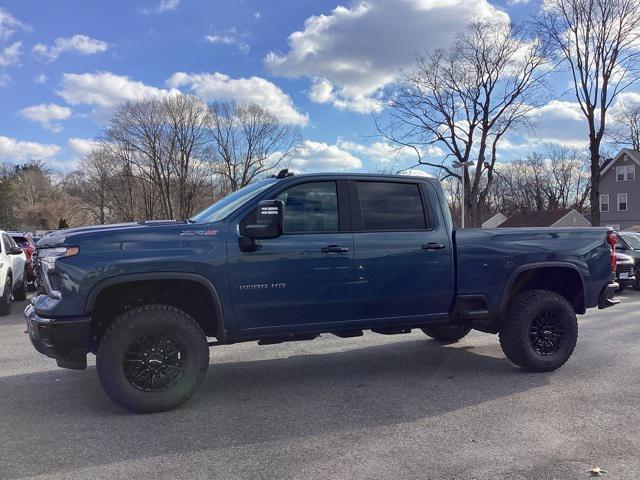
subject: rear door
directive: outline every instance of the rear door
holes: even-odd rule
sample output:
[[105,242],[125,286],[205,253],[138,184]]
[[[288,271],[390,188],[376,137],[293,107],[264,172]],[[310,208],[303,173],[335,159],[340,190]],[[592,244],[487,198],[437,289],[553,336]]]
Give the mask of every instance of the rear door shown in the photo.
[[360,319],[387,318],[394,317],[421,320],[437,319],[447,314],[452,299],[454,284],[453,253],[443,216],[438,207],[439,201],[435,189],[427,183],[400,179],[358,180],[349,182],[350,201],[353,213],[352,220],[354,227],[354,264],[356,277],[354,287],[354,305],[356,317]]

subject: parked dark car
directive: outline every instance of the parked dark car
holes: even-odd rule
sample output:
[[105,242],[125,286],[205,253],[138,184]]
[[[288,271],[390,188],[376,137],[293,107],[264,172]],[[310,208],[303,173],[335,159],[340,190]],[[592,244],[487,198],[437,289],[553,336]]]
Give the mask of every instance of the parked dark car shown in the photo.
[[619,286],[617,292],[622,292],[627,288],[635,285],[636,281],[635,270],[634,268],[635,262],[633,258],[627,254],[616,252],[616,280]]
[[25,271],[26,280],[33,285],[35,281],[35,271],[33,265],[33,255],[35,252],[35,244],[32,238],[27,234],[20,232],[6,232],[11,236],[18,246],[22,248],[26,256]]
[[329,333],[341,337],[356,337],[366,329],[384,335],[405,334],[416,328],[439,342],[457,342],[473,329],[498,335],[505,357],[524,369],[536,372],[556,370],[570,358],[579,334],[576,314],[613,305],[616,234],[606,228],[454,229],[445,195],[438,180],[421,177],[343,174],[291,175],[284,170],[274,178],[260,180],[227,196],[186,222],[159,221],[68,229],[50,233],[37,243],[38,292],[25,312],[31,341],[41,353],[55,358],[60,367],[86,369],[88,352],[97,354],[96,369],[103,388],[118,405],[135,412],[165,411],[187,400],[200,385],[209,366],[209,346],[257,340],[259,345],[311,339]]
[[629,256],[634,260],[633,274],[636,278],[632,284],[635,289],[640,290],[640,233],[630,232],[620,232],[618,235],[618,242],[616,245],[616,251]]

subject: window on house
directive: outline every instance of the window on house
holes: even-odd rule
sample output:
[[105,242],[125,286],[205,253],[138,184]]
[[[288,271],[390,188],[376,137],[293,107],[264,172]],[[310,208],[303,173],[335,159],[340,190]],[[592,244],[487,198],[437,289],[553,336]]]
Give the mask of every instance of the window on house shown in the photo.
[[609,210],[609,195],[600,195],[600,212],[608,212]]
[[616,182],[631,181],[635,181],[635,165],[631,165],[617,166],[616,169]]
[[618,211],[627,211],[628,196],[627,193],[620,193],[618,194],[617,195],[617,205]]

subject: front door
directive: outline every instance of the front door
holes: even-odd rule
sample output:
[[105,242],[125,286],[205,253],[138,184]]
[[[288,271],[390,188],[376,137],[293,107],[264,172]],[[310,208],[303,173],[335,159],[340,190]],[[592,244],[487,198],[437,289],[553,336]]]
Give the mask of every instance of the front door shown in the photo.
[[446,316],[451,303],[453,292],[453,252],[443,217],[432,205],[439,205],[435,190],[427,184],[402,180],[374,181],[351,181],[349,185],[354,213],[355,247],[354,266],[356,275],[354,291],[355,303],[355,314],[358,319],[391,318],[403,317],[410,320],[422,321],[437,320]]
[[312,330],[316,325],[352,319],[353,305],[353,235],[346,224],[348,219],[346,186],[343,181],[308,181],[291,186],[273,198],[284,201],[284,222],[283,235],[277,238],[258,241],[257,249],[253,252],[243,252],[238,248],[237,237],[229,239],[229,249],[230,285],[238,328],[245,331],[276,330],[280,327],[300,326],[300,330]]

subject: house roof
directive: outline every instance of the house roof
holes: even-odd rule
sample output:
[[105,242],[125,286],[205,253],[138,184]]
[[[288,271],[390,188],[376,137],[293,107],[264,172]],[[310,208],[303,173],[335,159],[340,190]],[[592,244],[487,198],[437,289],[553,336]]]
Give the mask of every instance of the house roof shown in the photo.
[[630,159],[640,166],[640,152],[626,148],[622,148],[618,153],[613,159],[609,159],[605,160],[605,161],[601,167],[601,176],[612,167],[624,154],[628,155]]
[[531,211],[515,213],[504,222],[499,225],[498,228],[510,228],[533,227],[549,227],[553,225],[571,212],[574,209],[559,209],[557,210],[553,210]]

